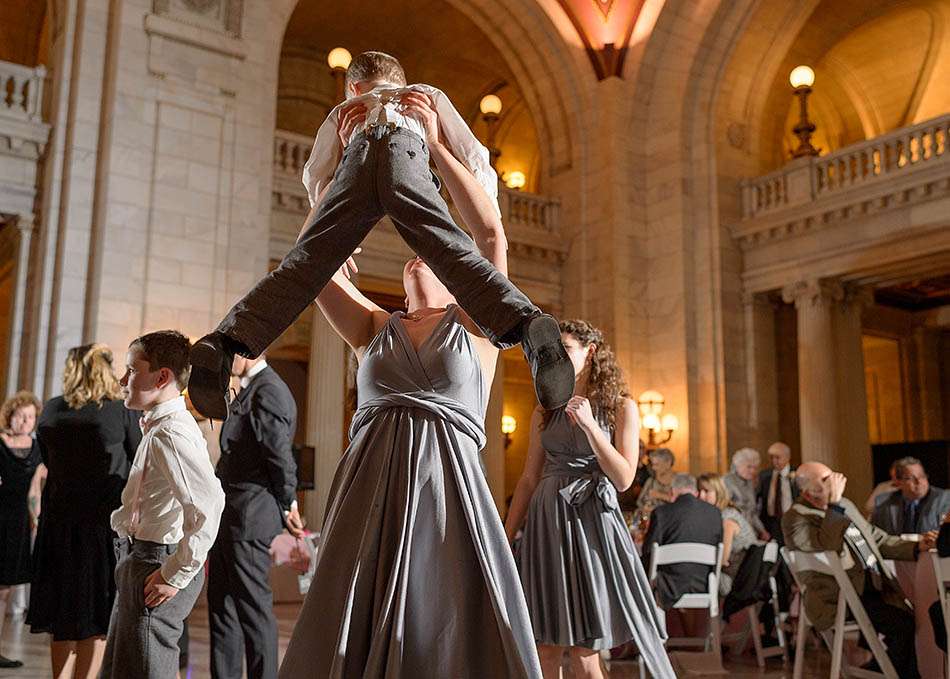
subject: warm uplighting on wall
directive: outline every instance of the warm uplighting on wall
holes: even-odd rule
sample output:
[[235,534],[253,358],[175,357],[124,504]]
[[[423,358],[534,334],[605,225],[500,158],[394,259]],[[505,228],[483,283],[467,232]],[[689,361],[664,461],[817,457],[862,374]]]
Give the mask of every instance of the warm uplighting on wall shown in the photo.
[[505,180],[506,186],[511,189],[518,190],[524,188],[526,181],[526,177],[524,173],[520,171],[514,171],[507,174]]
[[800,120],[792,130],[799,139],[799,145],[792,153],[793,158],[819,155],[819,151],[810,142],[811,135],[815,132],[817,126],[808,119],[807,102],[808,95],[812,92],[812,86],[815,81],[815,74],[812,68],[806,65],[799,65],[790,72],[789,81],[794,90],[794,94],[800,98]]
[[346,71],[352,60],[352,55],[346,48],[338,47],[333,49],[328,53],[327,62],[330,68],[336,84],[336,100],[340,103],[345,97],[345,92],[344,88]]
[[501,419],[501,430],[505,437],[505,449],[507,450],[511,443],[512,438],[511,437],[517,428],[517,421],[515,417],[508,415],[504,415]]
[[[641,394],[637,402],[641,420],[640,424],[641,428],[647,431],[647,449],[653,449],[669,441],[674,433],[678,428],[678,418],[671,413],[661,414],[666,401],[662,394],[654,390],[648,390]],[[665,437],[661,439],[662,432],[665,432]]]
[[487,129],[487,136],[486,145],[489,151],[491,167],[495,168],[498,157],[501,155],[501,151],[495,147],[495,134],[501,111],[503,106],[502,101],[496,94],[486,94],[480,101],[479,107]]

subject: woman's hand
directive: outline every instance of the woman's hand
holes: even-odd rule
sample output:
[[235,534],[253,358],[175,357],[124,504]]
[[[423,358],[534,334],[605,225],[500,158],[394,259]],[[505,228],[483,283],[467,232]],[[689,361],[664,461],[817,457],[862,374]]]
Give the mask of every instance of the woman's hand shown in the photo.
[[357,127],[365,122],[367,114],[367,108],[365,104],[361,103],[346,105],[340,109],[339,116],[338,134],[342,149],[345,149],[354,131]]
[[599,427],[594,418],[589,400],[582,396],[574,396],[568,402],[565,407],[565,411],[572,422],[581,428],[591,432]]
[[401,96],[402,110],[404,114],[421,122],[425,131],[425,140],[430,147],[440,143],[438,114],[430,97],[423,92],[411,91]]

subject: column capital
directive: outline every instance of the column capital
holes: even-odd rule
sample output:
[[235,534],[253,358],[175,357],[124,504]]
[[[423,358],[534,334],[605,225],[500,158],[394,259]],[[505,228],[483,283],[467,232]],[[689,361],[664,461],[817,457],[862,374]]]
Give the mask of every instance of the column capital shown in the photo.
[[873,289],[868,286],[862,286],[854,284],[846,284],[843,286],[844,294],[842,301],[845,306],[861,309],[871,306],[875,303]]
[[807,304],[813,306],[820,303],[840,302],[845,300],[845,288],[839,280],[831,278],[827,279],[811,278],[794,282],[782,288],[782,299],[787,303],[794,303],[797,309]]

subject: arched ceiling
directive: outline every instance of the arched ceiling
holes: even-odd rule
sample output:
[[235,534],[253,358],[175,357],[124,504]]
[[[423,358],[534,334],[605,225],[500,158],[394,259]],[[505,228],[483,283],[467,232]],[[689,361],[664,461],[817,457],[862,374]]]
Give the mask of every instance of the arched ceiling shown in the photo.
[[[481,140],[486,141],[486,131],[479,114],[478,103],[486,93],[497,93],[504,105],[495,143],[502,153],[498,163],[499,174],[520,169],[528,178],[527,190],[537,190],[540,176],[540,158],[537,129],[504,57],[468,17],[444,0],[373,0],[343,5],[312,0],[301,0],[290,19],[285,33],[280,72],[278,126],[303,134],[312,134],[333,99],[333,81],[325,60],[326,52],[337,46],[344,46],[354,55],[367,50],[382,50],[397,57],[405,69],[409,82],[429,83],[445,91]],[[311,88],[321,92],[313,106],[304,106],[300,79],[314,79]]]
[[790,69],[801,63],[811,65],[817,74],[809,104],[810,116],[818,127],[812,143],[825,153],[950,111],[950,89],[944,84],[950,80],[950,48],[947,37],[950,26],[950,2],[946,0],[917,0],[898,2],[883,0],[823,0],[816,8],[799,32],[773,82],[763,114],[761,153],[762,171],[773,169],[787,162],[790,152],[798,143],[791,130],[798,118],[798,106],[787,80]]
[[45,49],[41,47],[45,41],[43,35],[45,31],[46,2],[37,0],[19,1],[0,2],[0,60],[33,67],[46,61]]

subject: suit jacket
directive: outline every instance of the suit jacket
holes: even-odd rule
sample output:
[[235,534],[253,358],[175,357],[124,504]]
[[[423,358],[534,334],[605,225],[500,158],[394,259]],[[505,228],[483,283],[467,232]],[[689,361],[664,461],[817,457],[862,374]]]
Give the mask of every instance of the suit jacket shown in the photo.
[[[864,592],[866,566],[857,554],[852,554],[845,542],[845,533],[852,524],[859,530],[879,563],[885,559],[912,560],[916,557],[915,543],[892,536],[868,523],[855,505],[844,497],[837,505],[837,509],[833,506],[826,511],[815,508],[803,500],[796,502],[782,518],[782,523],[787,549],[807,552],[834,551],[844,558],[847,553],[855,563],[846,571],[859,596]],[[833,576],[806,571],[800,577],[806,589],[804,604],[806,612],[814,627],[821,632],[834,624],[839,588]],[[886,603],[909,610],[904,594],[895,578],[882,569],[882,595]]]
[[[768,508],[768,498],[774,471],[773,467],[770,467],[760,472],[757,490],[757,501],[760,518],[768,530],[769,524],[774,522],[776,518],[767,516]],[[799,498],[799,490],[793,478],[789,477],[789,482],[792,504]],[[790,474],[794,474],[795,468],[790,466]]]
[[[650,523],[644,542],[642,562],[649,568],[653,546],[689,542],[717,545],[722,541],[722,514],[717,508],[689,494],[679,496],[674,502],[657,506],[651,514]],[[659,567],[657,572],[656,589],[659,602],[663,608],[670,608],[683,594],[707,591],[710,567],[698,564],[675,564]]]
[[296,425],[296,406],[289,389],[273,369],[267,367],[252,378],[231,404],[228,418],[222,425],[220,434],[221,454],[216,471],[226,495],[225,509],[222,516],[220,533],[234,540],[270,540],[283,530],[283,511],[289,510],[296,494],[296,465],[292,452],[292,443]]
[[[929,492],[920,502],[917,512],[917,523],[914,532],[921,533],[939,529],[944,515],[950,510],[950,491],[932,486]],[[904,509],[901,491],[897,490],[883,496],[877,503],[871,517],[871,523],[892,535],[898,535],[905,532],[903,528]]]

